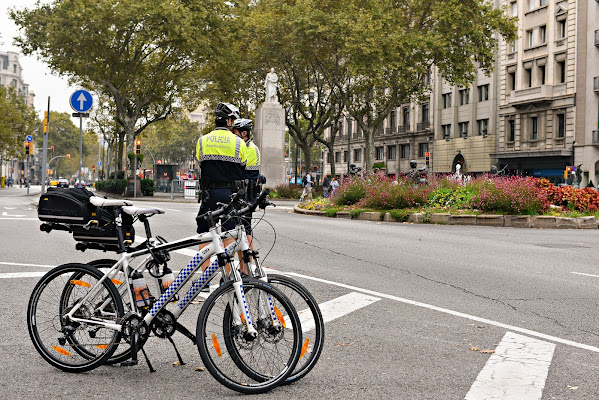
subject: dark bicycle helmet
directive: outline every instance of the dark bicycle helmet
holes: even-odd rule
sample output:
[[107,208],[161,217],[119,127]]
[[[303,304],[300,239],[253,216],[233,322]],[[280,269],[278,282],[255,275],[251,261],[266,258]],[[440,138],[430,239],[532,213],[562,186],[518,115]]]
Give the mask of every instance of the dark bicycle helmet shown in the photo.
[[239,119],[240,115],[238,107],[237,107],[229,103],[220,102],[216,107],[215,111],[215,115],[217,118],[230,119]]
[[248,119],[241,118],[235,120],[233,125],[232,128],[234,128],[240,131],[244,131],[249,133],[253,129],[253,125],[252,120]]

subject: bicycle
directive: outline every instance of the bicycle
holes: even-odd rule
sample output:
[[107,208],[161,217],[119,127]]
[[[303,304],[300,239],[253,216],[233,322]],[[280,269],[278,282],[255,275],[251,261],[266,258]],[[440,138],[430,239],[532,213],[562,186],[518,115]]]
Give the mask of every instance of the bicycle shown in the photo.
[[[151,365],[143,348],[144,343],[160,314],[168,316],[172,324],[176,324],[176,315],[171,318],[165,307],[185,284],[213,254],[217,256],[177,304],[181,313],[201,290],[231,259],[225,253],[221,236],[216,231],[216,219],[228,214],[242,193],[238,192],[230,204],[205,215],[211,227],[208,232],[168,243],[162,243],[144,248],[125,249],[122,233],[118,228],[119,245],[122,256],[105,274],[91,266],[83,264],[68,264],[54,268],[43,277],[35,287],[28,305],[28,329],[35,348],[45,360],[54,366],[68,372],[88,371],[105,363],[114,354],[123,336],[131,347],[131,364],[137,364],[137,350],[142,351],[151,370]],[[248,279],[242,281],[240,275],[233,270],[233,280],[225,283],[210,295],[202,307],[196,333],[197,345],[204,364],[214,377],[225,386],[242,393],[263,393],[275,387],[290,375],[298,361],[301,350],[301,326],[299,318],[289,301],[282,293],[261,281]],[[210,243],[198,252],[157,301],[146,305],[144,314],[139,309],[131,287],[131,278],[128,273],[129,261],[137,257],[175,250],[203,243]],[[125,201],[89,198],[94,206],[112,208],[119,228],[121,211],[144,219],[161,211],[157,209],[140,209],[127,205]],[[262,350],[262,358],[251,366],[252,378],[239,371],[237,358],[242,357],[249,362],[254,351]],[[122,297],[111,278],[119,269],[122,273],[123,282],[132,311],[125,313]],[[54,307],[45,313],[42,307],[49,304]],[[228,353],[222,351],[221,343],[225,343]],[[146,233],[151,237],[147,222]]]

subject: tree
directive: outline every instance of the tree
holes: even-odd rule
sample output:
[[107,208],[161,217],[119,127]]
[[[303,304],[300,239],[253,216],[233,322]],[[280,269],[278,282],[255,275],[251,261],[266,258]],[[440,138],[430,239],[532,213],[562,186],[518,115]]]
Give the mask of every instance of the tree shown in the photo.
[[12,159],[24,157],[24,146],[25,136],[32,134],[39,123],[36,117],[34,109],[26,105],[22,96],[12,87],[4,86],[0,85],[0,159]]
[[[192,122],[183,116],[177,116],[166,121],[162,121],[149,128],[143,135],[143,142],[156,158],[164,160],[166,163],[175,164],[186,167],[192,165],[195,159],[196,147],[197,140],[200,136],[197,123]],[[151,158],[146,158],[146,160],[151,160]]]
[[217,49],[226,49],[226,43],[222,43],[220,32],[227,30],[222,16],[227,15],[231,3],[214,0],[191,0],[181,1],[159,0],[144,2],[133,0],[64,0],[45,5],[37,3],[35,9],[11,10],[10,16],[21,29],[23,34],[15,40],[26,55],[36,53],[57,73],[68,77],[72,83],[77,83],[86,88],[109,95],[114,102],[116,111],[115,118],[126,135],[128,152],[133,152],[135,139],[145,128],[157,121],[166,119],[170,115],[177,100],[196,88],[196,79],[192,79],[198,72],[202,64],[212,57]]

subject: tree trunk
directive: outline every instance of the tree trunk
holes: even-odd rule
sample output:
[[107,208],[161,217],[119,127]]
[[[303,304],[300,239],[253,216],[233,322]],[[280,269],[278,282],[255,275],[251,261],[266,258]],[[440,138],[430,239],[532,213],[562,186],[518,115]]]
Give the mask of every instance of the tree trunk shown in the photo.
[[369,130],[364,130],[365,146],[365,171],[371,171],[372,169],[374,157],[374,137],[376,129]]
[[334,149],[333,148],[334,143],[332,140],[327,146],[327,147],[329,151],[328,155],[329,163],[331,167],[330,179],[332,179],[332,177],[336,176],[335,165]]
[[123,167],[123,162],[124,140],[124,133],[119,133],[118,138],[118,140],[117,151],[115,155],[116,160],[115,180],[117,177],[119,172],[122,171]]
[[307,143],[302,143],[301,147],[304,154],[305,172],[306,174],[311,171],[311,146]]

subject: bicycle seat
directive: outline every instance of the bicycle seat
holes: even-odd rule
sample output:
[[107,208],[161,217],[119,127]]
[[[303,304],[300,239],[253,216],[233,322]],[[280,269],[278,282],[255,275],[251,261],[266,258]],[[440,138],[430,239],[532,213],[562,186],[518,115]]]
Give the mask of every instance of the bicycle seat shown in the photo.
[[156,214],[163,214],[166,212],[162,209],[158,208],[143,208],[132,206],[127,206],[122,208],[123,211],[128,214],[132,216],[146,215],[150,216]]
[[91,204],[97,207],[101,207],[122,206],[131,206],[132,202],[126,200],[112,199],[107,199],[97,196],[93,196],[89,198],[89,200]]

